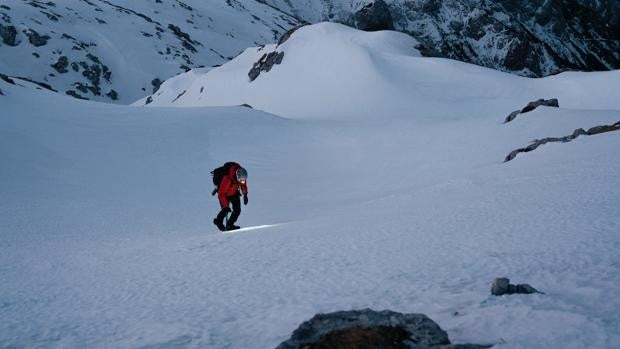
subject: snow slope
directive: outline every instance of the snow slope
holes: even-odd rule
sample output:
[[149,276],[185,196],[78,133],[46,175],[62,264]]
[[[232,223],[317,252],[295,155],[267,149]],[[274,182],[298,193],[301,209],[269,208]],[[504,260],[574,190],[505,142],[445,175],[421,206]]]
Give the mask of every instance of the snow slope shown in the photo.
[[[0,73],[28,78],[49,84],[63,95],[67,92],[86,98],[109,102],[130,103],[153,92],[158,86],[153,80],[163,80],[192,68],[217,65],[226,62],[247,47],[272,42],[288,29],[298,23],[296,19],[274,8],[252,0],[235,1],[213,0],[152,0],[132,1],[78,0],[46,1],[4,1],[0,7],[0,64]],[[12,40],[6,40],[4,33],[9,33],[12,28],[16,33]]]
[[[615,348],[620,341],[620,256],[620,213],[618,133],[579,138],[570,143],[546,145],[503,164],[504,155],[536,138],[568,135],[575,129],[620,121],[617,73],[565,74],[550,80],[526,80],[481,69],[467,76],[470,66],[448,61],[405,57],[396,49],[393,60],[404,60],[402,77],[389,75],[382,80],[409,83],[407,69],[417,70],[418,86],[432,86],[397,102],[401,111],[425,97],[438,103],[441,113],[428,117],[416,110],[407,116],[365,112],[372,104],[344,105],[338,98],[306,112],[278,116],[242,107],[141,107],[106,105],[62,97],[17,79],[14,86],[0,79],[0,286],[0,347],[181,348],[273,348],[314,313],[365,307],[425,313],[447,330],[452,342],[494,343],[499,348]],[[210,170],[227,160],[237,160],[248,168],[250,200],[239,221],[242,226],[274,225],[233,234],[220,234],[210,222],[219,206],[211,195]],[[504,116],[528,102],[530,90],[507,98],[513,82],[526,90],[538,88],[560,98],[561,108],[540,108],[503,125]],[[517,283],[528,282],[546,295],[491,297],[489,290],[492,278],[505,275]],[[353,68],[368,64],[357,45],[336,54],[330,62],[339,62],[346,53]],[[296,42],[291,38],[283,64],[255,81],[275,79],[293,59]],[[390,34],[358,34],[365,45],[389,45]],[[326,43],[352,33],[337,29],[325,33]],[[220,67],[235,76],[239,60]],[[434,77],[450,75],[452,84],[436,84]],[[315,82],[317,95],[335,92]],[[331,117],[318,115],[319,108],[332,108]],[[300,86],[315,83],[299,73]],[[390,73],[397,71],[387,67],[367,75]],[[286,107],[271,100],[263,108]],[[340,98],[359,98],[342,89]],[[255,90],[237,91],[245,98]],[[604,84],[606,90],[584,89]]]
[[[154,106],[205,106],[249,104],[255,108],[279,115],[298,118],[329,118],[340,117],[364,119],[382,117],[386,118],[443,119],[501,115],[524,106],[527,102],[540,98],[559,98],[561,107],[607,109],[620,107],[620,91],[610,87],[610,82],[620,79],[620,71],[605,72],[593,74],[567,73],[542,79],[525,78],[447,59],[421,57],[416,49],[417,41],[402,33],[386,31],[367,33],[334,23],[321,23],[300,28],[282,46],[269,45],[263,48],[250,48],[226,65],[207,71],[190,71],[167,81],[157,93],[136,103]],[[263,54],[274,51],[285,53],[282,63],[263,73],[254,81],[249,81],[248,72]]]

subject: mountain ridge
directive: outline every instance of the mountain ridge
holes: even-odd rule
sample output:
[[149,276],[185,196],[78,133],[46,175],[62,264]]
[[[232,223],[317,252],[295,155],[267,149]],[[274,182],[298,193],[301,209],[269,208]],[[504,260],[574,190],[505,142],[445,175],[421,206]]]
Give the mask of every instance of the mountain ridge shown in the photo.
[[34,1],[14,3],[0,6],[0,54],[4,57],[0,62],[0,73],[12,76],[21,76],[50,85],[61,93],[80,98],[127,104],[153,92],[163,80],[192,68],[223,64],[247,47],[267,43],[276,39],[289,28],[299,23],[296,19],[265,4],[254,2],[231,1],[205,4],[195,0],[174,1],[150,0],[120,4],[107,0],[85,0],[66,2]]
[[328,20],[355,26],[354,13],[366,4],[385,3],[392,17],[394,29],[410,34],[421,43],[420,49],[425,56],[450,58],[528,77],[542,77],[569,70],[590,71],[620,69],[620,2],[608,0],[595,1],[577,0],[573,1],[561,0],[546,1],[504,0],[495,1],[483,0],[412,0],[322,0],[323,7],[317,10],[300,1],[294,3],[287,0],[265,0],[283,9],[298,14],[303,19],[312,22]]

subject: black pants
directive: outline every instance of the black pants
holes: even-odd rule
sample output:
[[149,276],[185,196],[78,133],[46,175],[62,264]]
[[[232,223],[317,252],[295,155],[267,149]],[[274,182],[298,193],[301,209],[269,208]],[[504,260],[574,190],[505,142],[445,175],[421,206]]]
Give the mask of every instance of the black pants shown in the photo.
[[[232,206],[232,213],[228,220],[227,225],[231,226],[236,222],[241,212],[241,207],[240,194],[236,194],[236,195],[228,197],[227,198]],[[227,207],[222,209],[216,218],[217,221],[222,222],[226,216],[230,209]]]

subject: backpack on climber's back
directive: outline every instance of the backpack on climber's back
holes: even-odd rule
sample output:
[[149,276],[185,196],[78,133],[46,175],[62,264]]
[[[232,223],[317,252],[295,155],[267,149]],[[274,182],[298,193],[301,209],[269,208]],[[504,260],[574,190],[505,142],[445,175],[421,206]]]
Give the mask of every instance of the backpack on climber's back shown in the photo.
[[232,166],[236,166],[240,167],[239,163],[233,162],[227,162],[222,166],[217,168],[212,171],[211,172],[213,183],[216,187],[220,184],[223,178],[229,173],[230,169]]

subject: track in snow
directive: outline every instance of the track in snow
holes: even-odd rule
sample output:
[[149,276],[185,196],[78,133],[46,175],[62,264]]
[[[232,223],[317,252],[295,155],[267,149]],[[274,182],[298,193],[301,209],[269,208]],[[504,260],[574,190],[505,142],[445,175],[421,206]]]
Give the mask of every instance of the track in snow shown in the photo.
[[269,224],[267,225],[263,225],[253,226],[242,228],[235,230],[227,231],[221,232],[225,234],[230,234],[244,232],[257,230],[275,227],[283,225],[281,224]]

